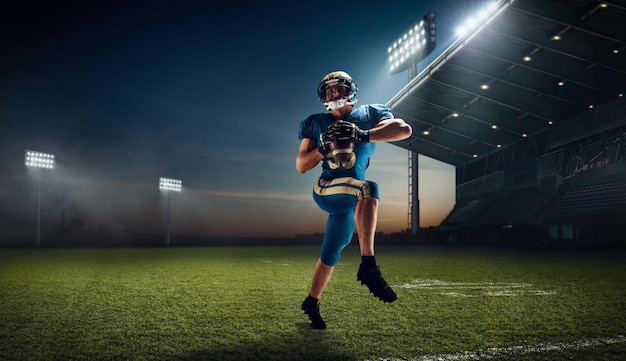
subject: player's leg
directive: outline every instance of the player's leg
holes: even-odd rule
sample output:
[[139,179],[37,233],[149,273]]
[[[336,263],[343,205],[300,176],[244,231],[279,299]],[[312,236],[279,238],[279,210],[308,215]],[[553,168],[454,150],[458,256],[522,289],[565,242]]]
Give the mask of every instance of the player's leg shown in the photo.
[[334,266],[324,264],[320,258],[317,262],[314,268],[312,280],[309,295],[314,298],[319,299],[322,293],[329,281],[331,277],[334,270]]
[[342,251],[351,241],[355,226],[354,221],[354,211],[358,198],[354,193],[356,189],[349,183],[350,179],[326,181],[318,179],[314,188],[313,197],[320,208],[329,213],[320,257],[314,268],[310,291],[301,308],[308,316],[314,329],[325,329],[326,325],[319,312],[319,299],[330,279],[335,265],[338,261]]
[[[319,299],[330,279],[334,266],[339,260],[342,251],[351,241],[355,226],[355,208],[360,200],[371,197],[370,182],[363,181],[351,178],[339,178],[331,180],[318,179],[313,190],[313,197],[318,206],[329,214],[320,258],[315,267],[309,295],[302,304],[302,309],[309,317],[313,328],[325,329],[326,325],[319,312]],[[374,184],[375,188],[374,193],[375,198],[378,198],[378,187]],[[373,233],[371,239],[373,253]],[[371,223],[376,224],[375,220]]]
[[345,213],[336,215],[332,214],[328,217],[324,239],[322,246],[321,255],[315,266],[312,279],[309,295],[302,304],[302,309],[309,317],[313,328],[320,329],[325,329],[326,325],[319,311],[319,299],[330,279],[335,265],[339,260],[342,250],[350,243],[354,229],[354,213],[352,211]]
[[374,238],[376,230],[377,222],[378,205],[379,201],[377,198],[370,197],[360,200],[357,204],[355,211],[355,222],[359,241],[361,256],[374,256],[375,253],[374,248]]
[[380,268],[375,262],[374,239],[376,230],[379,199],[378,186],[374,183],[370,181],[370,197],[364,198],[357,203],[355,211],[355,222],[361,251],[362,261],[357,274],[357,280],[368,287],[371,293],[380,299],[385,302],[394,302],[397,298],[395,292],[390,288],[380,272]]
[[335,265],[339,260],[343,250],[351,241],[355,226],[353,212],[342,213],[337,215],[333,214],[329,215],[326,226],[326,230],[321,250],[321,255],[314,269],[313,277],[310,290],[310,296],[319,299],[331,276]]
[[334,266],[325,265],[319,258],[314,269],[309,295],[302,304],[301,308],[308,316],[311,322],[311,326],[316,329],[326,329],[326,324],[320,314],[319,307],[319,299],[334,270]]

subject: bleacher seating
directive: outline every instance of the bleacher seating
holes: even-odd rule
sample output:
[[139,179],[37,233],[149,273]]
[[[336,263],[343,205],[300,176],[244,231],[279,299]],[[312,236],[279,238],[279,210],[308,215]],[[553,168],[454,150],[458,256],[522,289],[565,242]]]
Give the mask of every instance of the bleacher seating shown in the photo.
[[556,244],[589,243],[606,244],[614,242],[626,246],[626,117],[626,103],[619,99],[619,104],[605,104],[606,112],[585,113],[584,118],[592,115],[594,119],[582,118],[572,123],[578,127],[559,128],[552,132],[544,153],[537,152],[538,159],[533,159],[534,154],[525,154],[523,159],[515,159],[511,153],[511,163],[502,169],[497,170],[486,160],[482,171],[494,168],[494,172],[479,175],[463,171],[457,174],[457,182],[462,181],[456,188],[457,205],[441,224],[441,229],[447,242],[474,243],[486,242],[499,243],[516,242],[534,244]]
[[496,224],[508,224],[525,223],[532,218],[535,214],[547,201],[551,194],[536,192],[536,193],[513,196],[506,198],[500,200],[474,220],[477,222],[482,222]]
[[621,179],[606,183],[596,184],[575,187],[570,187],[556,203],[549,209],[545,212],[545,218],[552,219],[578,218],[591,216],[610,209],[626,209],[626,179]]
[[457,204],[448,216],[442,223],[450,225],[462,223],[470,221],[476,217],[493,203],[498,198],[478,198],[480,199],[475,199],[464,201],[461,203]]

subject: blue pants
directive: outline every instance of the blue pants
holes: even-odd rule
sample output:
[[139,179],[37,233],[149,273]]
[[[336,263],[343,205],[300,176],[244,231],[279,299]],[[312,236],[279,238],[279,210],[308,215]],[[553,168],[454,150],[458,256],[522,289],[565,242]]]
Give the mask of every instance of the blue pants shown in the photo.
[[355,227],[354,213],[358,201],[370,197],[380,199],[379,190],[378,185],[374,182],[354,179],[354,178],[345,177],[331,180],[324,180],[320,178],[316,182],[313,191],[313,197],[318,206],[323,210],[329,213],[321,253],[321,260],[325,265],[334,266],[339,260],[342,250],[351,242]]

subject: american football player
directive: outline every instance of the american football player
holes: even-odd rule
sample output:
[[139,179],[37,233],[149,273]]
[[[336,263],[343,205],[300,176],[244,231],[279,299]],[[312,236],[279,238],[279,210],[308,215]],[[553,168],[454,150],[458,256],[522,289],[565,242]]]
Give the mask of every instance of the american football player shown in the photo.
[[309,293],[301,307],[308,316],[314,329],[325,329],[326,325],[319,311],[319,299],[330,278],[343,249],[350,243],[356,227],[362,260],[357,273],[357,280],[368,287],[372,294],[385,302],[393,302],[398,298],[384,279],[375,260],[374,245],[379,199],[379,189],[376,183],[365,179],[365,173],[375,149],[375,142],[385,142],[405,139],[413,133],[411,127],[401,119],[395,118],[389,108],[381,104],[355,106],[358,87],[349,74],[343,71],[334,71],[324,76],[318,87],[318,97],[329,112],[309,115],[299,125],[299,137],[301,141],[296,161],[296,169],[303,174],[321,163],[322,173],[313,186],[313,197],[318,206],[329,214],[319,259],[315,265]]

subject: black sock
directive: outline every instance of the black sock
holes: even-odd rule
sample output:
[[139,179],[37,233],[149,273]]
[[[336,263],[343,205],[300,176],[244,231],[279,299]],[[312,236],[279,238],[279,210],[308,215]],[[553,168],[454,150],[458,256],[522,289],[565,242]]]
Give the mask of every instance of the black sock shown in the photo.
[[305,300],[306,303],[309,304],[314,304],[314,305],[318,303],[318,298],[315,298],[310,295],[308,295],[308,296]]
[[376,265],[375,256],[362,256],[362,265],[365,267],[375,267]]

